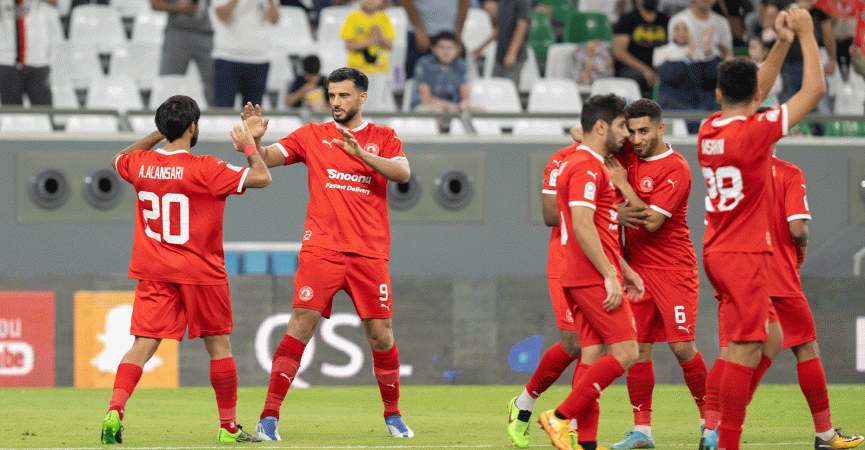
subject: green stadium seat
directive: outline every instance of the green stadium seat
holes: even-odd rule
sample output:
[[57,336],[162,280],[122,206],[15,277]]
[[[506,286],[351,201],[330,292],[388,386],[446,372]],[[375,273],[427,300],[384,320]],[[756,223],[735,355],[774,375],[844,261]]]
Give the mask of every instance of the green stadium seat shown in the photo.
[[539,3],[549,6],[553,12],[553,19],[560,22],[565,23],[573,12],[576,12],[576,8],[573,0],[539,0]]
[[604,40],[612,43],[612,27],[607,16],[603,13],[573,12],[565,23],[563,38],[563,42],[580,43],[592,40]]
[[555,34],[550,18],[544,14],[536,11],[532,11],[530,28],[528,33],[527,44],[534,49],[536,57],[545,58],[549,47],[555,43]]
[[824,134],[825,136],[842,137],[861,137],[865,136],[865,126],[862,122],[850,120],[843,120],[841,121],[834,121],[826,123]]

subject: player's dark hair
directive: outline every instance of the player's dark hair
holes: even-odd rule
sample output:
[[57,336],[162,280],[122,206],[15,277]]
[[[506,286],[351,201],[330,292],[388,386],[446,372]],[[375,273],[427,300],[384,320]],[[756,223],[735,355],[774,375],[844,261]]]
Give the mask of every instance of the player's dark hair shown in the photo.
[[772,109],[771,107],[765,106],[761,106],[756,110],[755,114],[761,114],[768,111]]
[[369,84],[368,77],[358,69],[354,68],[343,67],[335,70],[327,77],[327,84],[351,80],[353,81],[356,89],[360,92],[367,92]]
[[617,117],[624,116],[626,103],[623,99],[613,94],[595,95],[591,97],[584,103],[581,114],[581,125],[585,133],[590,133],[597,120],[602,120],[611,125]]
[[431,38],[431,46],[435,46],[439,41],[444,40],[449,40],[455,43],[460,42],[455,33],[451,31],[446,30],[438,33]]
[[157,128],[166,138],[168,142],[172,142],[181,137],[193,123],[198,123],[200,116],[200,110],[195,100],[187,96],[181,95],[176,95],[171,97],[161,104],[156,112],[155,120]]
[[656,124],[661,122],[662,116],[662,110],[659,104],[650,99],[643,98],[635,101],[625,107],[625,117],[629,119],[634,118],[649,117],[650,121]]
[[302,69],[304,73],[313,74],[318,74],[321,69],[321,61],[317,55],[310,55],[303,58],[302,63]]
[[729,103],[735,104],[746,103],[752,99],[757,92],[758,84],[758,80],[757,76],[758,68],[755,62],[749,58],[741,57],[736,57],[723,61],[719,64],[718,87],[724,100]]

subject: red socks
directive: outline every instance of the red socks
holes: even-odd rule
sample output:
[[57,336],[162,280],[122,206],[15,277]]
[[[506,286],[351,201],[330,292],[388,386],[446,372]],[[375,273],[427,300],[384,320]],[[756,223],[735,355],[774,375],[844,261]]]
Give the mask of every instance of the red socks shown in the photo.
[[754,379],[755,369],[728,361],[724,365],[724,372],[721,380],[720,393],[721,417],[718,448],[722,448],[726,450],[738,450],[740,446],[741,435],[747,407],[751,399],[751,383],[746,381]]
[[753,395],[760,383],[766,372],[771,365],[773,360],[764,354],[761,354],[761,359],[758,366],[755,370],[755,374],[752,380],[751,387],[751,395]]
[[567,418],[576,418],[581,411],[592,406],[591,402],[597,402],[603,389],[610,385],[614,380],[624,374],[624,370],[621,365],[612,354],[608,354],[588,367],[576,386],[572,390],[568,397],[565,400],[557,409],[558,412]]
[[576,359],[565,351],[559,341],[545,352],[541,359],[530,380],[526,385],[526,390],[532,398],[537,398],[555,382],[569,365]]
[[221,427],[232,433],[237,433],[236,413],[237,395],[237,372],[234,357],[210,361],[210,380],[215,392]]
[[124,416],[125,404],[133,392],[142,375],[143,371],[142,367],[128,363],[121,363],[118,367],[114,383],[112,397],[110,401],[110,405],[108,411],[114,410],[118,411],[119,416],[122,421]]
[[816,432],[823,432],[833,429],[831,419],[825,374],[820,357],[816,357],[797,364],[797,369],[799,384],[811,411],[815,427]]
[[655,375],[653,367],[653,362],[651,360],[633,365],[628,371],[626,379],[628,392],[634,415],[634,424],[638,425],[651,426],[652,396],[655,383]]
[[684,363],[679,363],[682,368],[684,379],[699,410],[701,418],[705,419],[706,390],[707,376],[707,366],[700,352],[697,352],[695,356],[691,360]]
[[398,407],[399,391],[399,371],[400,367],[399,358],[399,352],[395,342],[392,348],[383,352],[372,351],[374,373],[379,385],[381,395],[384,405],[384,417],[386,418],[392,415],[401,415]]
[[717,429],[720,419],[720,398],[719,394],[722,376],[727,362],[721,358],[716,358],[712,368],[708,373],[706,379],[705,425],[705,429],[713,430]]
[[300,361],[306,344],[286,334],[281,341],[274,355],[272,365],[270,381],[263,411],[260,418],[264,418],[269,416],[279,419],[279,410],[292,382],[296,375],[300,365]]
[[[582,411],[576,418],[578,435],[581,441],[597,441],[597,436],[599,416],[599,402],[594,402],[592,407]],[[578,384],[583,375],[590,366],[580,362],[575,370],[572,385],[573,388]]]

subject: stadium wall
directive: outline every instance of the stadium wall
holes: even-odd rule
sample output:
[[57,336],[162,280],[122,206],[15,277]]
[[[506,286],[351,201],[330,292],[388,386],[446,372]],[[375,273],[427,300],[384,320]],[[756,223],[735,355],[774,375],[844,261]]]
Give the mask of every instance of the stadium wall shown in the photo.
[[[544,277],[548,231],[540,221],[537,198],[540,187],[539,164],[568,141],[536,141],[513,138],[465,141],[441,138],[433,140],[406,140],[404,148],[417,173],[423,175],[419,213],[392,211],[392,269],[395,331],[402,358],[412,373],[404,373],[403,384],[523,383],[541,352],[558,339]],[[125,278],[132,233],[130,196],[108,211],[92,209],[79,199],[82,180],[70,180],[72,210],[55,214],[34,208],[23,192],[30,180],[22,170],[35,164],[81,172],[108,166],[111,156],[137,138],[130,136],[90,139],[6,137],[0,143],[9,162],[0,203],[0,291],[52,291],[55,295],[56,385],[74,385],[74,294],[79,291],[130,291],[135,283]],[[862,181],[861,139],[790,139],[779,145],[779,156],[804,169],[812,215],[809,257],[812,261],[838,260],[842,269],[828,277],[821,265],[809,271],[806,264],[804,284],[817,321],[823,359],[830,382],[861,382],[865,364],[865,336],[865,324],[857,328],[857,315],[865,316],[863,279],[854,276],[851,257],[865,242],[859,223],[862,201],[857,194]],[[291,275],[231,276],[235,313],[234,347],[242,385],[265,385],[268,374],[260,360],[272,351],[282,333],[293,285]],[[224,238],[228,241],[300,241],[307,196],[305,169],[292,167],[275,169],[271,187],[228,200]],[[309,361],[300,378],[311,384],[374,384],[368,348],[347,296],[339,296],[331,325],[318,330],[313,359]],[[474,193],[463,214],[443,209],[439,215],[430,215],[436,170],[451,170],[455,164],[469,167]],[[696,161],[695,139],[671,139],[672,146],[686,156],[693,169],[689,224],[698,254],[701,249],[704,187]],[[179,385],[208,385],[207,358],[200,342],[182,342],[179,349]],[[716,308],[711,288],[703,276],[697,342],[709,361],[716,355]],[[655,351],[658,382],[681,382],[681,371],[669,350]],[[771,382],[795,383],[795,361],[786,351],[765,378]],[[212,154],[239,165],[244,159],[226,142],[204,141],[195,149],[201,154]],[[14,306],[1,312],[14,315]]]

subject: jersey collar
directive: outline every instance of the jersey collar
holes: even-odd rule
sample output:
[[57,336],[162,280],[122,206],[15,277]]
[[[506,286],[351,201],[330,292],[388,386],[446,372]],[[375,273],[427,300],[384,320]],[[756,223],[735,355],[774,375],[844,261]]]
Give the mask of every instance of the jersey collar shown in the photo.
[[727,125],[731,123],[736,120],[741,120],[743,121],[748,119],[744,116],[735,116],[724,119],[716,119],[711,122],[714,127],[722,127]]
[[165,155],[172,155],[180,153],[188,153],[188,151],[184,149],[175,150],[170,152],[160,148],[153,151]]
[[577,147],[577,149],[581,149],[587,151],[602,163],[604,163],[604,158],[590,148],[582,144]]
[[[364,121],[359,125],[359,126],[353,129],[349,129],[349,131],[353,132],[357,132],[365,128],[369,123],[370,122]],[[335,124],[337,128],[346,129],[348,128],[334,121],[334,125]]]
[[661,154],[643,159],[645,161],[654,161],[662,159],[669,156],[673,153],[673,151],[669,144],[666,144],[668,149],[667,151]]

